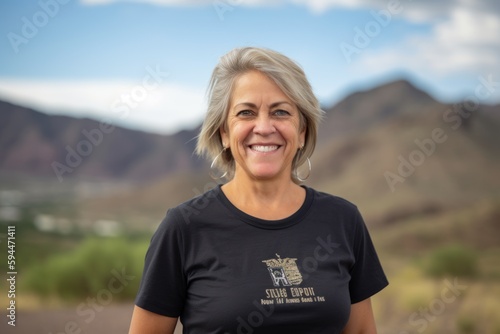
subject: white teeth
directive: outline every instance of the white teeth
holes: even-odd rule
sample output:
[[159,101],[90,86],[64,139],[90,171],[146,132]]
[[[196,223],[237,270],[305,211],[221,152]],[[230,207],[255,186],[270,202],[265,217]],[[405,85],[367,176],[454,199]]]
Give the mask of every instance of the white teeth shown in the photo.
[[258,145],[253,145],[251,146],[252,150],[254,150],[260,152],[268,152],[273,151],[279,148],[278,147],[277,145],[266,146]]

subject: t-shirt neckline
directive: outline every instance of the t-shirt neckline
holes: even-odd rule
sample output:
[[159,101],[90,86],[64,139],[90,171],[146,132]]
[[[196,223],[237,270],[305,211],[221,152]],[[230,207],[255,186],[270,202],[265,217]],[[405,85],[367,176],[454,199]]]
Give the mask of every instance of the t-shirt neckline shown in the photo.
[[220,184],[214,189],[217,197],[228,210],[235,216],[245,223],[263,229],[282,229],[290,227],[299,223],[305,216],[308,212],[313,202],[314,194],[311,188],[301,185],[301,187],[305,189],[306,193],[304,201],[298,210],[291,215],[285,218],[277,220],[267,220],[255,217],[248,214],[239,209],[231,203],[222,190],[222,184]]

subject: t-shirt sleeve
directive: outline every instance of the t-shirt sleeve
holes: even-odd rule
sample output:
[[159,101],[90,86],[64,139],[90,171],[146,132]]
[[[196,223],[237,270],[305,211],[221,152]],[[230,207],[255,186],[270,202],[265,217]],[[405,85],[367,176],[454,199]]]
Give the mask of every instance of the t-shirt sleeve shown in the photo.
[[183,259],[183,251],[182,224],[175,214],[174,210],[169,210],[166,216],[152,237],[149,248],[146,254],[142,279],[135,303],[138,306],[149,311],[159,314],[172,317],[178,317],[182,312],[186,295],[186,280],[184,272]]
[[383,270],[367,228],[357,208],[354,219],[355,221],[353,252],[355,258],[354,263],[350,270],[351,278],[349,285],[351,300],[352,304],[359,302],[370,297],[378,292],[388,285],[388,281]]

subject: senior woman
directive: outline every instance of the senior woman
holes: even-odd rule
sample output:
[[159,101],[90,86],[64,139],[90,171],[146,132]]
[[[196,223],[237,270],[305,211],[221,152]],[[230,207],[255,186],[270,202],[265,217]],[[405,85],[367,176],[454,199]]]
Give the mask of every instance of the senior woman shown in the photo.
[[286,56],[271,50],[258,48],[238,48],[223,56],[213,72],[208,91],[209,102],[207,115],[198,139],[197,152],[208,156],[212,162],[211,169],[218,169],[227,182],[170,210],[154,235],[146,256],[144,272],[130,327],[131,334],[173,333],[179,316],[185,333],[377,333],[370,298],[388,284],[365,225],[355,205],[341,198],[320,192],[300,184],[308,176],[311,166],[309,159],[315,147],[318,124],[322,116],[322,112],[302,69]]

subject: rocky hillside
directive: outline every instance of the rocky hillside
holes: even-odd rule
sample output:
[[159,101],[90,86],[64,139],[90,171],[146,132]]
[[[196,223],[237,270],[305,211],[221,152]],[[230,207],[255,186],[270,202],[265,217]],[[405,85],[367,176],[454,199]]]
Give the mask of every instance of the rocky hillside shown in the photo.
[[378,220],[390,221],[406,215],[435,210],[487,197],[498,196],[500,192],[500,179],[497,174],[500,169],[500,156],[497,151],[500,144],[500,106],[472,106],[461,102],[451,105],[441,104],[406,81],[398,81],[369,90],[353,94],[327,110],[327,116],[320,130],[321,141],[313,159],[314,169],[309,182],[319,188],[332,193],[336,193],[352,200]]
[[201,164],[192,154],[194,148],[197,131],[182,131],[172,136],[164,136],[127,129],[89,119],[80,119],[61,116],[52,116],[0,101],[0,171],[4,173],[13,172],[45,177],[61,181],[68,178],[75,179],[149,181],[181,169],[194,170]]
[[[352,94],[326,110],[326,117],[320,128],[317,150],[312,158],[312,173],[306,184],[321,190],[344,197],[357,204],[371,223],[389,223],[415,215],[436,213],[483,199],[500,197],[500,156],[497,151],[500,144],[500,106],[473,105],[459,102],[453,105],[442,104],[407,81],[400,80]],[[91,219],[120,217],[131,222],[148,221],[150,216],[158,217],[164,213],[165,209],[199,193],[214,185],[207,172],[207,164],[193,155],[197,130],[185,131],[169,136],[161,136],[107,125],[91,120],[48,115],[0,102],[0,176],[12,173],[43,176],[55,182],[62,177],[73,180],[140,181],[140,186],[121,190],[110,197],[100,196],[80,203],[82,216]]]
[[[312,173],[306,184],[318,189],[347,198],[358,205],[370,224],[386,224],[417,215],[436,214],[480,200],[500,196],[500,156],[497,151],[500,144],[500,106],[481,106],[471,112],[462,104],[450,105],[442,104],[406,81],[397,81],[366,91],[355,93],[326,110],[326,117],[320,128],[318,147],[312,158]],[[103,212],[111,206],[116,207],[121,203],[130,203],[122,213],[123,217],[132,211],[138,216],[147,212],[155,212],[159,217],[165,209],[199,193],[214,184],[205,170],[195,175],[181,171],[158,180],[155,184],[129,193],[124,192],[105,201],[99,200],[88,202],[88,212]]]

